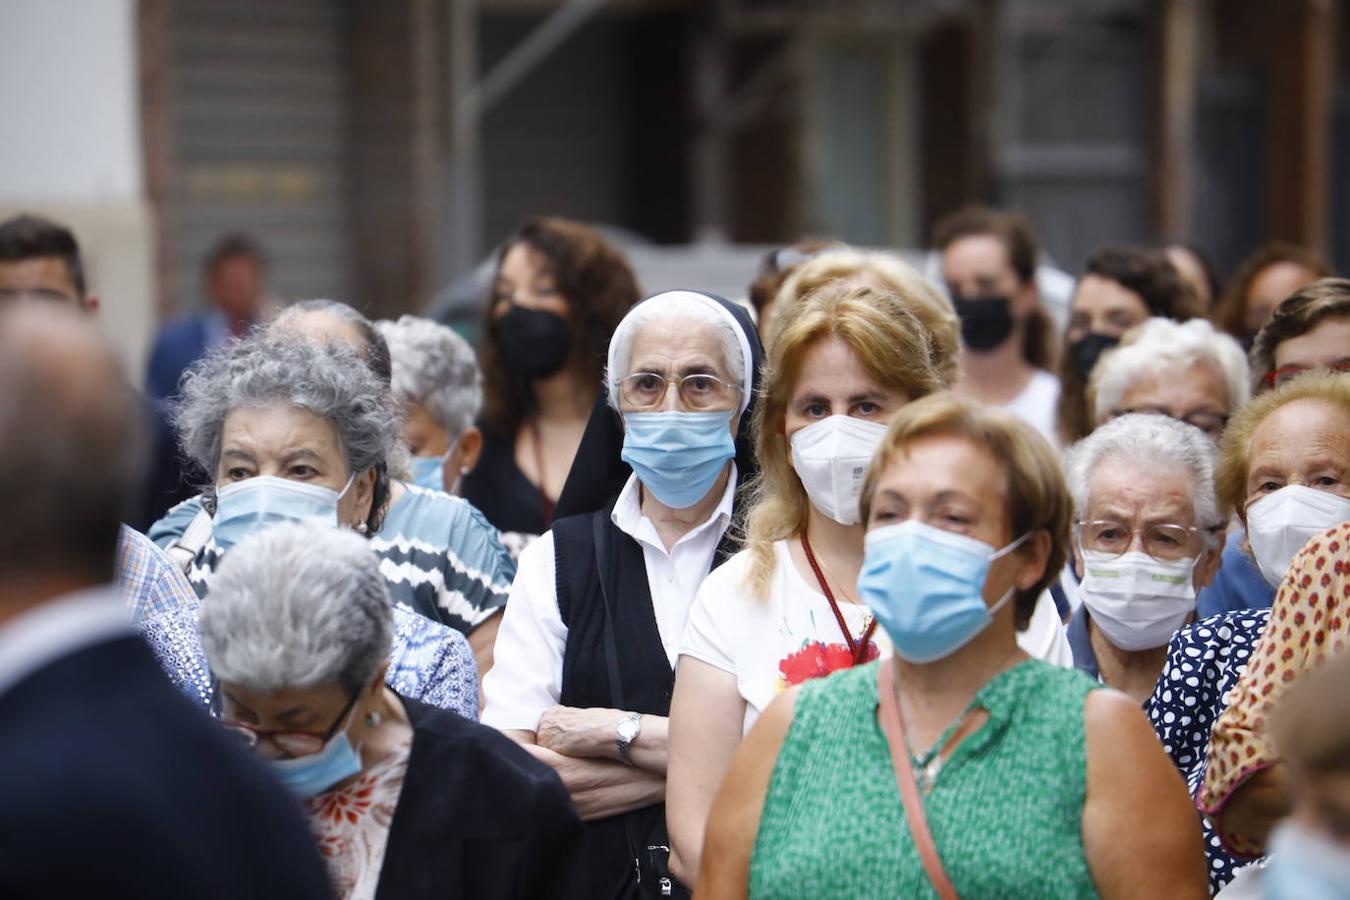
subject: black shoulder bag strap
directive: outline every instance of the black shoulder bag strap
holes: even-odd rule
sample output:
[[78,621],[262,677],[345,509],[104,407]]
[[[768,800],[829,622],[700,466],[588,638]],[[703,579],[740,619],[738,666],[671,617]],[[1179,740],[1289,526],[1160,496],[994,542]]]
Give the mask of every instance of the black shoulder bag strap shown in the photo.
[[[602,512],[593,516],[592,531],[598,583],[605,614],[604,621],[604,649],[612,702],[616,708],[627,711],[622,683],[609,580],[613,573],[609,565],[609,545],[606,524],[607,518]],[[633,834],[632,816],[625,816],[625,832],[634,864],[639,893],[644,896],[661,897],[674,896],[675,882],[668,869],[669,847],[665,845],[646,845]],[[648,874],[644,885],[644,868]]]

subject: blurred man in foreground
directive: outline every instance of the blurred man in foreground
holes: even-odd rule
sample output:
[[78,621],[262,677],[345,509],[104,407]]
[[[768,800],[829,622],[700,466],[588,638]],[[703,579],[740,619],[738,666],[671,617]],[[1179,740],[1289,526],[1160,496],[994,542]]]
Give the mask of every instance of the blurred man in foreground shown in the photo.
[[55,305],[0,304],[0,491],[7,513],[0,521],[0,797],[0,897],[58,897],[219,898],[258,897],[316,898],[329,896],[325,871],[297,806],[287,800],[257,763],[173,689],[130,624],[112,586],[120,523],[137,494],[141,459],[138,405],[112,353],[84,317]]

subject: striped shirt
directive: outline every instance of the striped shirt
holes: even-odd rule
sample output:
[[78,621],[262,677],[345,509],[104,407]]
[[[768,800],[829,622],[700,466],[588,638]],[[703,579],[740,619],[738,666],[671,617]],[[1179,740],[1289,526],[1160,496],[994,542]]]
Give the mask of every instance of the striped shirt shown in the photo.
[[[516,567],[491,525],[472,505],[460,498],[404,483],[404,494],[389,508],[380,532],[371,538],[371,547],[376,553],[393,602],[466,634],[504,607]],[[176,506],[150,529],[150,537],[163,548],[172,543],[203,508],[198,496]],[[213,540],[208,540],[188,567],[188,577],[199,596],[206,596],[209,581],[223,554]]]

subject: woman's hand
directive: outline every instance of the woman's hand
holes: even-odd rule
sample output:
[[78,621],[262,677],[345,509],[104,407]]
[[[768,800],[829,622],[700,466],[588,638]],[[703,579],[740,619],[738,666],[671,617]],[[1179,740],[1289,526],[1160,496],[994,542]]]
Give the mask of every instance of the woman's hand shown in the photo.
[[558,705],[551,707],[541,715],[536,731],[536,742],[540,746],[570,757],[620,760],[617,745],[617,727],[627,713],[621,710],[605,708],[578,708]]

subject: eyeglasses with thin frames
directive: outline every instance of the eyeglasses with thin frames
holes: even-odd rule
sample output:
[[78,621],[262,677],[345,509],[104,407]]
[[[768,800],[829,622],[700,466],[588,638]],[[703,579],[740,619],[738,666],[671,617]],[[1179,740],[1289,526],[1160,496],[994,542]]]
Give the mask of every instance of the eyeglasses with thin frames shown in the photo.
[[257,728],[251,725],[227,718],[218,711],[212,713],[224,728],[249,747],[255,747],[265,739],[295,758],[319,753],[347,721],[359,696],[359,692],[353,694],[329,728],[321,733],[302,731],[270,731]]
[[678,398],[683,409],[694,411],[720,411],[732,408],[739,397],[739,389],[711,374],[699,373],[670,377],[654,372],[634,372],[620,381],[620,399],[623,406],[634,411],[654,411],[663,404],[672,384],[676,386]]

